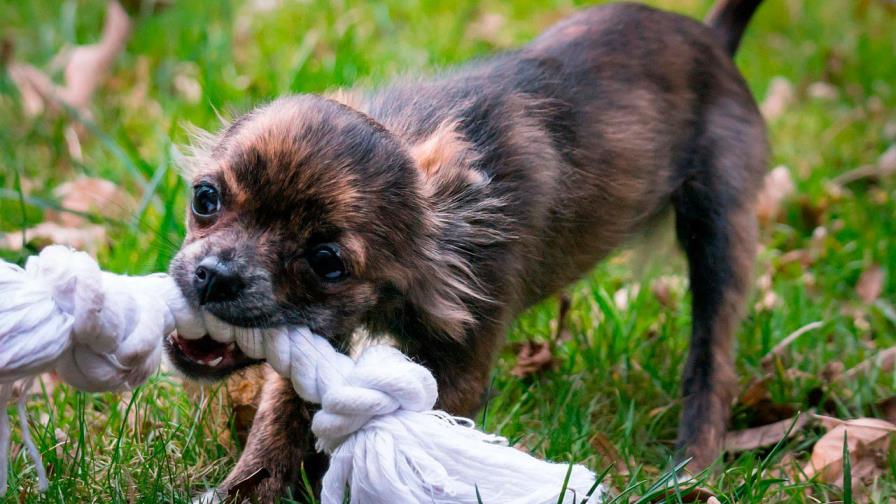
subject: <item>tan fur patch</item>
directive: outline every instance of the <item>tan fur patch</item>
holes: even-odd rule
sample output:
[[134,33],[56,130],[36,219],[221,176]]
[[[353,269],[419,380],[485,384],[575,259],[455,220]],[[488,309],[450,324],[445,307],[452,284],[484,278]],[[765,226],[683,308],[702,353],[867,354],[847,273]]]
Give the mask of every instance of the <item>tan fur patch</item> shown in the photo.
[[227,185],[230,194],[234,204],[236,207],[240,207],[244,205],[248,197],[248,195],[240,188],[232,171],[224,168],[223,173],[224,180]]
[[347,232],[340,241],[341,245],[349,252],[349,257],[354,267],[355,272],[358,276],[363,275],[366,268],[367,247],[364,241],[356,234],[351,232]]
[[445,167],[463,161],[467,154],[472,152],[472,147],[467,140],[458,133],[456,122],[447,122],[439,126],[428,138],[421,142],[411,146],[409,150],[412,158],[416,161],[417,166],[425,175],[430,176],[434,175]]

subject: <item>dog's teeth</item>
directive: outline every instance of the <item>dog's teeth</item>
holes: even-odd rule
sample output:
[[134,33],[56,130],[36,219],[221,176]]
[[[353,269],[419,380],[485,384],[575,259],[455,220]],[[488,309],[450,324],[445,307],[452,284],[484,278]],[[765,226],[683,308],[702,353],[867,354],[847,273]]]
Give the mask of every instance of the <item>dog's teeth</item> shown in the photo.
[[208,362],[208,366],[214,367],[218,365],[223,361],[223,358],[224,357],[220,356]]
[[227,351],[231,352],[235,350],[236,344],[233,342],[232,342],[228,344],[226,348]]

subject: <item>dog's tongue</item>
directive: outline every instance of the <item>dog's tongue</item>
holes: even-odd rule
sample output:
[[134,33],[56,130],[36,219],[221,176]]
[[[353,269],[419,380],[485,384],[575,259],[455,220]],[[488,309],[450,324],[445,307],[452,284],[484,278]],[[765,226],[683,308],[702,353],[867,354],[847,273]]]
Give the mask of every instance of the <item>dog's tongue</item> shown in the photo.
[[200,364],[212,367],[231,365],[246,358],[242,351],[237,347],[235,343],[220,343],[207,336],[197,339],[185,339],[175,332],[171,337],[171,342],[189,359]]

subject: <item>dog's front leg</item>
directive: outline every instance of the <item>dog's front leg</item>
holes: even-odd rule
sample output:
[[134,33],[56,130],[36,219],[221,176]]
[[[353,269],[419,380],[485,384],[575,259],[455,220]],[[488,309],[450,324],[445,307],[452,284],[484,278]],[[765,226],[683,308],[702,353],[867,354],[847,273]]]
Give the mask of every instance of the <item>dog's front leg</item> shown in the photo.
[[[290,496],[299,500],[304,491],[302,476],[303,468],[311,485],[318,485],[328,465],[327,457],[314,449],[314,439],[310,429],[313,412],[313,406],[298,397],[290,382],[267,367],[260,404],[249,434],[245,448],[237,464],[220,486],[198,497],[194,502],[257,502],[262,503],[277,502],[280,498]],[[316,494],[320,488],[313,488]]]

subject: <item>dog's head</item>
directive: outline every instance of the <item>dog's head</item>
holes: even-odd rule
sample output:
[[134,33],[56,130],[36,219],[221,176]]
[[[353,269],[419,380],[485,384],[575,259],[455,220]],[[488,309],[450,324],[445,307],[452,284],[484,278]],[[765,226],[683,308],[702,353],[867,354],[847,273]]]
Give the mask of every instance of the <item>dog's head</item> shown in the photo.
[[[218,134],[201,139],[185,162],[193,194],[188,210],[188,232],[182,248],[171,263],[170,272],[192,307],[236,327],[258,328],[301,325],[336,341],[345,341],[373,307],[386,287],[408,293],[449,325],[469,316],[446,289],[434,288],[426,264],[438,262],[431,239],[437,221],[422,187],[426,183],[410,149],[377,122],[355,109],[322,97],[302,95],[283,98],[240,117]],[[195,342],[176,338],[168,339],[169,352],[181,370],[203,377],[221,376],[252,362],[231,345],[228,350],[207,337]]]

